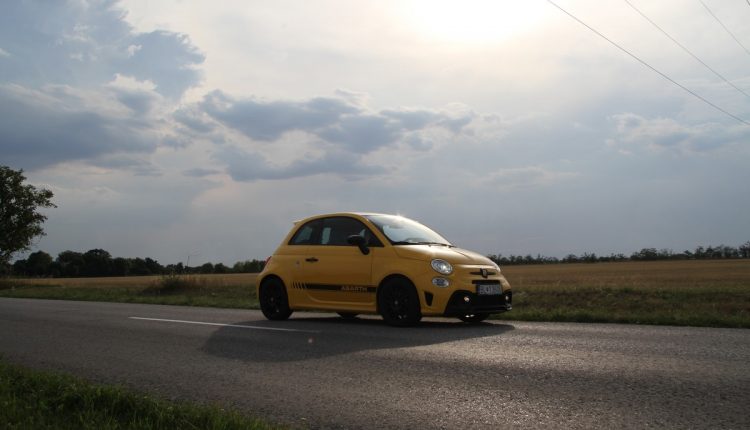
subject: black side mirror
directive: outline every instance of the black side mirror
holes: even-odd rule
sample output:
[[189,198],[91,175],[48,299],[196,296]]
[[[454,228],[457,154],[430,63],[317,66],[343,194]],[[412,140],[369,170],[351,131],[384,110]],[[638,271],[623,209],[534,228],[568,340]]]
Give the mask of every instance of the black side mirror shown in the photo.
[[350,235],[347,239],[347,243],[354,246],[357,246],[363,255],[368,255],[370,251],[368,247],[366,241],[364,237],[360,235]]

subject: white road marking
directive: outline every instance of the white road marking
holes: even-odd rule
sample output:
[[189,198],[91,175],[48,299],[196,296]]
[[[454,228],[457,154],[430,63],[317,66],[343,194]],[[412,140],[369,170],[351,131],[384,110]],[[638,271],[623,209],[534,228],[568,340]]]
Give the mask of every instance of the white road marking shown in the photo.
[[229,327],[250,329],[288,332],[311,333],[320,333],[320,331],[283,328],[256,326],[233,324],[214,323],[206,322],[181,320],[165,319],[156,318],[136,317],[131,316],[129,319],[150,321],[167,322],[190,324],[204,325],[225,327]]

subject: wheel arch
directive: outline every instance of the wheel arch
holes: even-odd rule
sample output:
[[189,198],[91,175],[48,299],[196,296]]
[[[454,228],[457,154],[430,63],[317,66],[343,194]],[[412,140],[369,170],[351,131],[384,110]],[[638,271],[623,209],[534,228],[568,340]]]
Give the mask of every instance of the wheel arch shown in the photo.
[[[416,288],[415,284],[408,276],[398,273],[388,275],[380,281],[377,288],[376,301],[376,312],[380,314],[380,295],[382,290],[382,286],[387,283],[394,280],[401,280],[406,282],[414,288],[417,292],[417,296],[420,296],[419,292]],[[420,298],[420,309],[421,307],[421,296]]]
[[272,279],[275,279],[281,282],[284,287],[287,288],[287,283],[279,276],[273,273],[265,274],[262,278],[257,281],[256,290],[256,294],[259,295],[260,289],[263,284],[268,281]]

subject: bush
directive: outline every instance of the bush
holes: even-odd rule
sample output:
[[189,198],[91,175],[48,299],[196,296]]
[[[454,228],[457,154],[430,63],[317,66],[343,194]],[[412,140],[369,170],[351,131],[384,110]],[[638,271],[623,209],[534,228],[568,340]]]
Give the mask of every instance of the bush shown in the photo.
[[202,286],[202,283],[198,281],[195,277],[173,273],[167,275],[163,275],[155,284],[143,290],[142,294],[147,295],[163,295],[183,293],[188,290],[196,289]]

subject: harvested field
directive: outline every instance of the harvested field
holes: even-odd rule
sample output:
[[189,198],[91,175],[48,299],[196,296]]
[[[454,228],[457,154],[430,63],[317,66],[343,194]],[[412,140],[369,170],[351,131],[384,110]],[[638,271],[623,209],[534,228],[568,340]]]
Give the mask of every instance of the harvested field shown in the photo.
[[[515,320],[630,323],[750,328],[750,260],[701,260],[697,261],[674,261],[508,266],[501,268],[513,287],[515,308],[510,312],[496,316],[500,319]],[[254,286],[258,274],[224,274],[220,275],[188,275],[176,277],[160,276],[109,278],[39,279],[8,280],[0,290],[0,296],[146,303],[243,308],[257,308]]]

